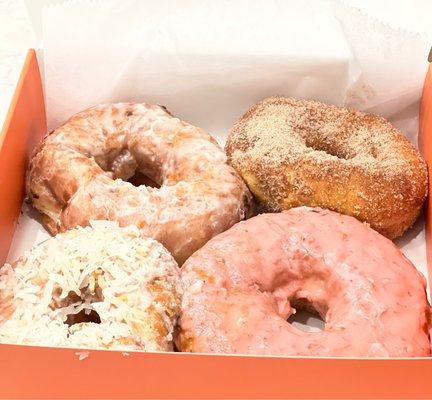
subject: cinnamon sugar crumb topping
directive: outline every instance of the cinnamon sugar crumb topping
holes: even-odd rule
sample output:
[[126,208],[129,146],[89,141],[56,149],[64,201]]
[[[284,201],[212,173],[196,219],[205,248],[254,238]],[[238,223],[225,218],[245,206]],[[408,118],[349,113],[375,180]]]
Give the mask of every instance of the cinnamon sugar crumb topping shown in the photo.
[[418,213],[426,193],[427,181],[426,166],[417,151],[401,133],[383,118],[351,109],[333,106],[314,101],[280,97],[272,97],[262,101],[246,113],[233,127],[227,142],[226,149],[231,164],[240,172],[252,191],[261,201],[265,210],[277,211],[299,205],[322,206],[358,217],[365,222],[371,218],[376,220],[381,216],[397,225],[403,217],[394,215],[401,213],[413,214],[403,223],[404,229],[391,228],[392,232],[386,232],[388,222],[378,221],[372,226],[391,237],[399,235],[412,224]]

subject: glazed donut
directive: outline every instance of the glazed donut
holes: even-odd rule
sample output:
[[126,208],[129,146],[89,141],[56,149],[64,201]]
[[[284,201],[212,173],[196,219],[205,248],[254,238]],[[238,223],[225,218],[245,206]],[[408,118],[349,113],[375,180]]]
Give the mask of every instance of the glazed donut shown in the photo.
[[[26,179],[26,190],[29,201],[44,215],[43,221],[52,235],[78,226],[87,226],[92,219],[115,220],[122,226],[133,224],[139,227],[143,236],[150,236],[162,243],[180,264],[213,236],[225,230],[248,215],[252,196],[243,182],[232,167],[227,164],[226,156],[213,138],[202,130],[171,116],[162,106],[142,104],[120,103],[98,106],[77,114],[43,140],[34,152]],[[156,183],[160,189],[144,185],[136,186],[126,180],[134,176],[137,171]]]
[[350,109],[337,107],[317,102],[278,97],[263,100],[246,113],[232,128],[226,146],[229,161],[244,179],[249,188],[260,202],[262,211],[276,212],[299,206],[318,206],[339,212],[369,223],[372,228],[391,239],[399,236],[414,223],[419,214],[427,192],[427,172],[425,163],[417,151],[402,134],[383,118]]
[[[299,207],[282,213],[264,214],[239,223],[211,240],[182,266],[181,279],[185,291],[182,300],[179,330],[176,334],[176,344],[182,351],[197,352],[311,356],[388,357],[428,356],[430,352],[428,325],[429,306],[426,296],[424,278],[393,243],[354,218],[318,208]],[[286,321],[296,311],[295,307],[306,307],[315,310],[325,322],[325,330],[318,332],[303,332]]]
[[12,265],[6,264],[0,269],[0,342],[18,344],[117,349],[132,349],[148,351],[169,351],[173,349],[172,334],[180,309],[181,290],[179,269],[175,261],[166,249],[153,239],[140,237],[140,231],[135,227],[120,228],[112,222],[93,222],[93,228],[77,228],[51,238],[37,246]]

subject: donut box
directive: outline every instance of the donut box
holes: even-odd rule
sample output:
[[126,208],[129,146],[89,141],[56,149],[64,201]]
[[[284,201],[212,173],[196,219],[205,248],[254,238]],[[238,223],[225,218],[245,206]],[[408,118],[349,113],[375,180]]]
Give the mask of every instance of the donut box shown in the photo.
[[[0,344],[0,356],[4,366],[0,380],[0,396],[9,398],[38,397],[115,397],[201,398],[205,397],[298,398],[430,398],[432,394],[432,358],[390,359],[330,358],[242,356],[177,353],[153,353],[37,347]],[[0,138],[0,264],[6,260],[15,233],[24,195],[24,178],[29,156],[32,150],[47,131],[43,91],[39,69],[35,51],[30,49]],[[421,107],[419,140],[421,149],[429,166],[432,160],[432,68],[426,77]],[[426,244],[429,282],[431,277],[432,259],[430,197],[426,211]]]

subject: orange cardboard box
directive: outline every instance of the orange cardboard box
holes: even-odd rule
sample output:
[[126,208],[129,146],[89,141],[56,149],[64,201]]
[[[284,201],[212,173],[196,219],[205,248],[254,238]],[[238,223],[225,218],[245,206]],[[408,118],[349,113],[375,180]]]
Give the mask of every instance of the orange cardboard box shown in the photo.
[[[75,398],[79,397],[112,398],[174,398],[246,398],[432,398],[432,358],[393,359],[313,358],[214,355],[179,353],[154,353],[67,349],[10,345],[0,345],[0,358],[2,366],[0,374],[0,396],[7,398]],[[12,240],[23,200],[25,172],[30,152],[47,131],[43,93],[38,65],[34,50],[30,50],[27,57],[6,121],[0,135],[0,265],[4,262]],[[420,125],[420,146],[429,168],[432,164],[432,71],[430,67],[425,83],[421,106]],[[427,256],[429,275],[432,279],[432,260],[432,212],[426,212]],[[431,209],[431,197],[426,208]]]

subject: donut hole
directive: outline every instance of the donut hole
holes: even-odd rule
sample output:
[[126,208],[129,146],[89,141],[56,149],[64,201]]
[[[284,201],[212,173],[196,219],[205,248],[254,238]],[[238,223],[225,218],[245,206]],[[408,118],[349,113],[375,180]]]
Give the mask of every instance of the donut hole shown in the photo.
[[136,171],[134,175],[126,181],[137,187],[144,185],[148,187],[155,188],[159,188],[162,186],[146,175],[138,171]]
[[68,314],[65,323],[69,326],[80,323],[94,323],[99,324],[101,323],[101,319],[99,315],[95,310],[85,309],[75,314]]
[[350,149],[344,146],[339,143],[335,143],[328,141],[317,140],[313,137],[305,137],[305,146],[316,151],[321,151],[336,157],[340,159],[348,160],[354,158],[355,156]]
[[[138,162],[132,153],[127,149],[122,149],[122,150],[113,154],[105,154],[104,156],[94,157],[94,160],[99,167],[110,175],[114,179],[119,179],[128,182],[137,187],[144,185],[153,188],[160,188],[161,185],[149,175],[158,176],[160,173],[161,166],[156,166],[151,161],[153,160],[146,160],[149,162],[143,162],[143,165],[139,166]],[[148,169],[149,174],[143,173],[142,170],[147,171]]]
[[295,328],[305,332],[319,332],[324,330],[325,326],[325,321],[320,314],[315,308],[313,304],[309,300],[305,299],[296,299],[289,302],[296,309],[296,313],[291,315],[286,321],[291,324]]
[[104,297],[96,279],[94,291],[91,291],[88,285],[80,289],[80,294],[78,294],[74,291],[70,291],[65,299],[62,300],[60,304],[58,304],[59,308],[63,308],[66,316],[64,323],[70,326],[80,323],[101,323],[100,315],[91,306],[92,303],[103,301]]

